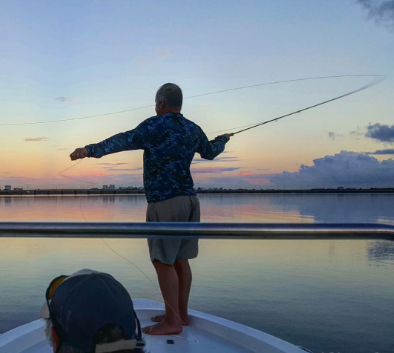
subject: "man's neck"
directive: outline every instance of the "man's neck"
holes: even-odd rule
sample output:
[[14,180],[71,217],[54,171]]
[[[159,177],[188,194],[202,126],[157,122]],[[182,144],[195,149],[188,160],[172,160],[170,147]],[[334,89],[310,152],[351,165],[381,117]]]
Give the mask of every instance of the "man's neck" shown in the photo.
[[159,115],[163,115],[169,113],[179,114],[180,112],[180,110],[170,109],[166,109],[160,112],[161,114]]

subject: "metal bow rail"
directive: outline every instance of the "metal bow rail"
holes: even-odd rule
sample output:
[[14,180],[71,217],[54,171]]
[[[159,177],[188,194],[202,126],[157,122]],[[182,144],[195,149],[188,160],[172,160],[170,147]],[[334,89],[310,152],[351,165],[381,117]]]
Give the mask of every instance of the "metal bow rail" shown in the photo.
[[69,222],[0,222],[0,237],[45,238],[162,238],[170,239],[183,238],[218,239],[376,239],[385,239],[394,240],[394,225],[376,224],[340,224],[312,223],[308,224],[298,223],[183,223],[179,222],[173,223],[111,223],[89,222],[83,223]]

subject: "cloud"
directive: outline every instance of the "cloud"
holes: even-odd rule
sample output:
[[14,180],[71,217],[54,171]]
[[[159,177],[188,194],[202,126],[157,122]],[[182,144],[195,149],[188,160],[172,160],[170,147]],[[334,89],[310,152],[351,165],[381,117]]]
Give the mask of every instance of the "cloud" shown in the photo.
[[28,184],[31,188],[33,186],[40,187],[53,187],[54,184],[59,184],[59,178],[45,178],[29,177],[16,175],[11,173],[7,172],[7,174],[12,174],[2,177],[2,185],[10,184],[13,187],[24,187]]
[[28,137],[24,138],[25,141],[30,142],[39,142],[46,141],[50,138],[44,137]]
[[365,154],[374,155],[394,155],[394,149],[385,149],[381,150],[377,150],[373,152],[365,152]]
[[377,140],[381,142],[390,143],[394,143],[394,125],[391,126],[387,125],[382,125],[378,123],[372,125],[371,124],[367,126],[367,132],[364,137],[368,137]]
[[[233,162],[241,160],[237,157],[216,157],[214,160],[214,162]],[[206,162],[210,162],[212,161],[200,158],[194,158],[192,163],[194,164]]]
[[102,185],[114,184],[118,187],[123,185],[132,186],[142,186],[142,173],[134,174],[127,173],[117,174],[110,174],[99,172],[93,172],[95,173],[90,173],[75,175],[61,175],[58,180],[65,179],[69,181],[68,187],[80,187],[81,184],[88,188],[97,187],[102,187]]
[[213,174],[227,172],[235,171],[240,169],[240,167],[230,167],[226,168],[222,167],[214,167],[212,168],[206,167],[204,168],[192,169],[192,174]]
[[68,97],[57,97],[59,98],[54,99],[58,101],[65,102],[72,101],[72,98]]
[[117,168],[115,167],[127,165],[127,163],[119,162],[121,163],[98,163],[96,164],[102,166],[105,170],[107,172],[131,172],[140,171],[144,168],[140,167],[132,168]]
[[268,177],[272,184],[279,187],[285,186],[290,188],[309,187],[337,187],[341,186],[346,187],[362,187],[366,188],[373,187],[394,187],[394,160],[390,159],[379,162],[377,159],[366,154],[346,151],[341,151],[339,154],[329,155],[322,158],[315,159],[312,166],[301,165],[298,171],[293,173],[285,172]]
[[365,134],[365,129],[363,128],[359,128],[361,127],[357,126],[356,130],[354,130],[350,132],[349,131],[349,135],[354,136],[364,136]]
[[336,138],[343,136],[343,135],[332,132],[328,132],[328,137],[333,140],[336,140]]
[[362,5],[369,13],[370,18],[374,18],[377,23],[390,26],[394,26],[394,0],[358,0],[358,3]]
[[272,175],[270,174],[259,174],[261,173],[256,174],[249,172],[241,172],[241,176],[243,180],[251,185],[256,186],[260,185],[260,186],[264,185],[266,186],[271,183],[270,182],[269,177]]
[[196,182],[196,186],[212,187],[235,188],[246,188],[250,189],[259,188],[267,188],[270,182],[267,178],[266,174],[237,175],[225,176],[220,174],[219,176],[212,176],[212,178],[204,179],[200,179],[204,174],[193,176],[194,181]]
[[13,175],[5,175],[1,177],[1,185],[9,184],[13,187],[25,187],[29,183],[29,188],[34,189],[38,188],[42,189],[47,188],[53,188],[55,184],[59,187],[68,188],[79,188],[83,186],[86,188],[99,187],[100,189],[103,185],[114,184],[117,186],[143,186],[143,180],[142,173],[132,174],[128,173],[118,174],[108,174],[105,172],[95,172],[79,174],[66,174],[57,175],[54,177],[39,178],[20,176],[12,174]]
[[144,168],[140,167],[136,167],[138,168],[118,168],[120,169],[112,168],[106,168],[106,171],[109,172],[128,172],[126,171],[131,172],[140,171]]

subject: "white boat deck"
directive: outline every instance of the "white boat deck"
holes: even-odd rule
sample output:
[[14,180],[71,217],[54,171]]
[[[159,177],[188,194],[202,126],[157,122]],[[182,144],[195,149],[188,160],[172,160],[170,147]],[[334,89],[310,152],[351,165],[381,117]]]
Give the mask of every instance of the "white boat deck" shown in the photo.
[[[151,353],[211,353],[215,352],[238,353],[242,352],[255,353],[306,353],[303,350],[289,343],[262,332],[240,324],[197,311],[190,310],[191,323],[180,335],[158,336],[143,335],[147,343],[146,350]],[[19,327],[0,336],[0,353],[53,353],[52,349],[45,338],[44,331],[45,321],[41,319]],[[135,309],[143,327],[153,323],[149,320],[152,316],[164,313],[164,307],[162,303],[146,300],[134,300]],[[173,344],[167,342],[172,339]]]

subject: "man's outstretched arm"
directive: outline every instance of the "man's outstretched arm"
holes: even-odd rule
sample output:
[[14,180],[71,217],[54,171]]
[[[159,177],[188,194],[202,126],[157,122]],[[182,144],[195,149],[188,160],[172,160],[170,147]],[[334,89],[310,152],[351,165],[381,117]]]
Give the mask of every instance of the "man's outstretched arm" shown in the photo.
[[233,134],[225,134],[218,136],[213,140],[209,142],[205,134],[201,131],[202,133],[200,139],[199,148],[197,151],[201,156],[201,157],[205,159],[212,160],[217,156],[224,151],[225,147],[225,144],[229,141],[231,136],[233,136]]
[[145,129],[142,122],[136,129],[121,133],[115,135],[96,144],[91,144],[81,148],[77,148],[73,153],[70,154],[71,161],[72,160],[82,159],[88,157],[100,158],[105,155],[128,150],[135,150],[144,148]]

